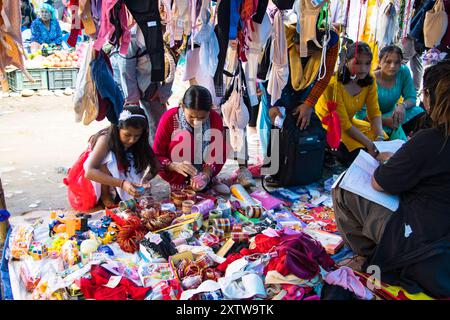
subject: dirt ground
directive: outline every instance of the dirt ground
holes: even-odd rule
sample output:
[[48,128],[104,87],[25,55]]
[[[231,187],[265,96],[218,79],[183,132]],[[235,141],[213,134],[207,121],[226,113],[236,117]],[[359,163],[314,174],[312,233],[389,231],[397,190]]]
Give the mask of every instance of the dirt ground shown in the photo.
[[[63,182],[67,170],[86,147],[88,138],[99,130],[110,124],[106,119],[100,122],[95,121],[88,126],[75,122],[71,96],[36,96],[29,97],[14,97],[0,98],[0,175],[5,193],[7,208],[13,216],[36,210],[59,209],[70,209],[66,196],[67,190]],[[158,177],[153,184],[153,189],[156,196],[163,197],[168,194],[168,185]],[[225,166],[222,174],[226,174],[238,167],[234,161]],[[184,91],[179,88],[174,88],[173,102]]]

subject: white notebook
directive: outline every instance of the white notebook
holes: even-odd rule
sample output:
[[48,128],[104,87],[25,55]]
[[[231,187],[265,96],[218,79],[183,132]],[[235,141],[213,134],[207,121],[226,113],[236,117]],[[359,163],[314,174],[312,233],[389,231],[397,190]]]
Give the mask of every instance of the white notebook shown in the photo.
[[346,172],[339,186],[344,189],[354,193],[396,212],[399,206],[399,197],[375,190],[372,186],[371,181],[374,171],[379,165],[378,161],[365,151],[361,150],[357,157]]
[[395,153],[405,142],[405,141],[398,139],[394,140],[388,141],[375,141],[374,143],[379,152],[388,152]]

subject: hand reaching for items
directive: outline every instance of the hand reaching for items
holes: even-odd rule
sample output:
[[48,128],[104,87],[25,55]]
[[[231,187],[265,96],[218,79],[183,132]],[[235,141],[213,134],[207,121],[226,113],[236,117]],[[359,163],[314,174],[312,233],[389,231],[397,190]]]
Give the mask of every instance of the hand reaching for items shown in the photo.
[[201,191],[206,188],[206,187],[210,181],[210,177],[205,173],[203,172],[201,172],[191,178],[191,186],[194,190],[195,191]]
[[121,188],[130,195],[135,198],[140,197],[142,194],[140,190],[139,191],[139,187],[128,181],[124,180],[122,184]]
[[187,161],[182,161],[184,162],[172,162],[170,165],[170,170],[178,173],[186,177],[189,176],[194,176],[197,174],[197,170],[191,163]]
[[297,116],[297,121],[296,123],[300,130],[304,130],[305,129],[309,126],[311,117],[313,110],[313,108],[308,105],[304,104],[299,105],[293,114],[295,116]]
[[269,109],[269,116],[271,120],[272,124],[275,124],[275,120],[277,116],[282,117],[283,117],[283,115],[278,107],[274,106]]

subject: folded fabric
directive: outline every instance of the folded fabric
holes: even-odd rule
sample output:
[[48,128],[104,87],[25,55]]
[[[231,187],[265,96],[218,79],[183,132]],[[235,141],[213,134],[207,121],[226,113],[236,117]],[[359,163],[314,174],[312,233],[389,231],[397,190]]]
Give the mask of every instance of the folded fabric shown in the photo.
[[111,123],[117,124],[120,113],[122,112],[125,99],[118,85],[114,80],[111,66],[106,54],[101,50],[96,59],[90,62],[92,79],[94,82],[97,90],[102,100],[108,100],[111,104],[107,112],[106,116]]
[[265,283],[266,285],[273,284],[288,284],[300,286],[308,286],[313,287],[317,285],[321,280],[322,279],[318,276],[317,276],[311,280],[309,280],[301,279],[296,276],[292,274],[289,274],[285,276],[281,274],[277,271],[276,270],[272,270],[267,272],[265,279]]
[[345,289],[349,290],[357,295],[360,299],[371,300],[373,297],[372,293],[363,285],[355,275],[352,269],[348,267],[344,266],[336,270],[325,275],[324,280],[328,284],[341,286]]
[[220,285],[225,298],[235,300],[239,299],[262,298],[266,298],[267,294],[265,290],[264,284],[261,278],[257,275],[253,273],[241,272],[236,273],[228,277],[219,278],[218,281]]
[[318,242],[305,233],[301,232],[299,235],[290,235],[281,237],[281,242],[276,248],[278,255],[278,257],[272,259],[267,267],[267,271],[276,270],[283,275],[286,275],[291,273],[302,279],[310,280],[320,273],[320,265],[327,271],[333,267],[335,263],[329,256],[319,242]]
[[272,61],[269,72],[268,79],[268,85],[267,90],[271,97],[270,105],[274,105],[281,96],[282,91],[288,82],[289,74],[289,67],[287,49],[284,26],[283,24],[281,11],[275,13],[272,32],[272,44],[270,57]]
[[221,289],[221,286],[217,282],[210,280],[205,280],[199,287],[195,289],[187,290],[183,291],[181,295],[180,300],[187,300],[191,299],[194,295],[201,293],[209,292],[213,292]]
[[112,274],[105,269],[98,265],[91,265],[91,279],[83,278],[80,281],[80,289],[83,293],[86,299],[107,300],[125,300],[130,299],[139,300],[143,300],[151,288],[138,287],[130,280],[122,277],[116,286],[110,285],[110,279]]
[[159,282],[158,284],[152,287],[152,292],[147,296],[145,300],[179,300],[182,292],[181,284],[178,280],[174,279],[175,280],[168,280]]

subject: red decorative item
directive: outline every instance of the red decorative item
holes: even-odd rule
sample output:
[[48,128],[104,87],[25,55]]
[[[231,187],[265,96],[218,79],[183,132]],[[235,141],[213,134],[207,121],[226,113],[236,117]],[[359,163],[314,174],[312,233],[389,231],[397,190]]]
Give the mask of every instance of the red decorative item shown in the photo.
[[145,236],[146,231],[144,227],[143,227],[139,218],[135,216],[130,216],[126,221],[124,225],[119,227],[120,231],[117,237],[117,241],[119,245],[122,250],[129,253],[133,253],[137,251],[139,247],[139,243]]
[[328,127],[327,132],[326,139],[329,146],[334,149],[337,149],[339,146],[341,138],[341,131],[339,115],[336,111],[337,107],[337,102],[333,101],[327,101],[328,113],[322,120],[322,123]]

